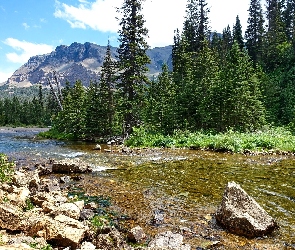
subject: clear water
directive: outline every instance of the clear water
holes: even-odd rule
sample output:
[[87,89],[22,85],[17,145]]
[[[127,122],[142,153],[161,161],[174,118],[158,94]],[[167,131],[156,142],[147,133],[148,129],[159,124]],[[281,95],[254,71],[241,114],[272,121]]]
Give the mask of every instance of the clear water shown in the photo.
[[[229,181],[234,181],[238,183],[272,216],[276,219],[281,228],[276,234],[265,240],[273,244],[279,243],[279,247],[273,249],[279,249],[284,246],[295,244],[295,156],[281,156],[277,155],[265,156],[251,156],[223,154],[203,151],[171,150],[135,150],[130,154],[117,153],[115,148],[104,145],[102,151],[93,150],[95,144],[85,143],[68,143],[51,140],[40,140],[34,139],[39,130],[19,131],[15,129],[10,130],[2,129],[0,133],[0,152],[8,154],[11,159],[18,161],[25,159],[31,161],[43,161],[50,158],[58,159],[67,158],[79,158],[89,163],[98,171],[105,170],[107,176],[135,190],[140,190],[141,194],[150,190],[153,194],[151,204],[158,202],[158,207],[168,201],[173,200],[173,202],[166,204],[166,208],[180,207],[180,203],[182,204],[176,214],[181,214],[185,220],[190,220],[184,214],[190,214],[189,211],[197,212],[206,210],[212,213],[220,203],[224,188]],[[233,242],[238,240],[224,235]],[[117,171],[106,170],[116,167]],[[248,245],[250,241],[244,240],[244,244]],[[113,150],[112,154],[103,149]],[[97,178],[94,174],[87,178]],[[178,203],[177,207],[174,203]]]

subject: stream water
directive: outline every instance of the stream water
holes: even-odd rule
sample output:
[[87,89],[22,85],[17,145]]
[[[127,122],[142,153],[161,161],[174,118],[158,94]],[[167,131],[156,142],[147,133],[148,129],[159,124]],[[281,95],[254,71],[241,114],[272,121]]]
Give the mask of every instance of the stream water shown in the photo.
[[[91,164],[96,171],[86,176],[84,185],[88,192],[108,192],[118,200],[118,205],[125,207],[123,211],[136,214],[137,219],[135,223],[144,224],[152,233],[154,229],[148,225],[149,211],[165,214],[166,222],[159,230],[189,228],[195,232],[200,232],[192,237],[188,237],[188,242],[195,246],[205,246],[215,240],[222,242],[220,249],[295,249],[295,156],[269,155],[259,155],[251,156],[236,154],[215,153],[206,151],[174,150],[135,150],[127,154],[118,153],[115,149],[104,145],[102,151],[93,150],[95,144],[83,143],[68,143],[51,140],[40,140],[34,139],[39,129],[8,129],[2,128],[0,132],[0,152],[6,153],[11,159],[20,162],[24,161],[39,162],[47,159],[78,158]],[[280,225],[280,229],[271,236],[252,240],[232,235],[227,233],[215,225],[213,214],[221,200],[225,186],[230,181],[234,181],[240,184]],[[113,152],[107,152],[103,149],[113,150]]]

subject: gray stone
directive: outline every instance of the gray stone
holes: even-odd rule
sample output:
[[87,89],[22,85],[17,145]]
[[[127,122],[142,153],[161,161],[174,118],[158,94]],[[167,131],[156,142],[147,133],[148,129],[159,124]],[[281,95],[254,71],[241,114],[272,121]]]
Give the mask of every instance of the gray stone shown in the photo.
[[269,234],[279,227],[272,217],[268,215],[266,211],[235,182],[229,182],[225,190],[222,200],[221,204],[218,209],[216,213],[216,219],[219,224],[225,228],[230,232],[235,234],[245,236],[251,238],[265,235]]
[[143,230],[140,226],[135,226],[137,227],[132,228],[128,234],[128,240],[132,242],[139,243],[143,243],[146,238],[146,236]]
[[189,250],[191,249],[190,245],[186,244],[183,244],[183,236],[180,234],[174,234],[170,231],[169,231],[158,234],[149,244],[147,248],[152,250],[161,249],[181,250]]

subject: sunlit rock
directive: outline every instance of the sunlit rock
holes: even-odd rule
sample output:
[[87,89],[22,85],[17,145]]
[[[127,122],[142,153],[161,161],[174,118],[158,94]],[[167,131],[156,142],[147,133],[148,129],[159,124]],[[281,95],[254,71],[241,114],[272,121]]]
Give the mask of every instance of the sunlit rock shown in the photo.
[[222,200],[222,202],[216,213],[216,219],[218,223],[232,233],[252,238],[269,234],[278,228],[277,224],[272,217],[268,215],[266,211],[235,182],[229,182],[225,190]]
[[151,250],[162,249],[189,250],[191,249],[190,245],[186,244],[183,244],[183,236],[180,234],[174,234],[170,231],[169,231],[158,234],[149,244],[147,248]]
[[81,173],[90,172],[92,171],[91,167],[86,164],[78,159],[63,159],[65,160],[58,161],[53,163],[52,168],[52,172],[55,173],[64,173],[68,174],[73,173]]
[[128,240],[135,243],[143,243],[146,238],[146,236],[143,230],[140,226],[135,226],[137,227],[132,228],[128,234]]

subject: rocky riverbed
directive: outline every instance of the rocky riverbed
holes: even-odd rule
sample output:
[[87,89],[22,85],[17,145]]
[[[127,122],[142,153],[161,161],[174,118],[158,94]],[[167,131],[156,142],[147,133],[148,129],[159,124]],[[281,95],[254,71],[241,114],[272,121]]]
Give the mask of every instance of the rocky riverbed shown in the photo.
[[[112,147],[112,151],[93,152],[94,145],[69,145],[70,148],[78,151],[71,151],[68,155],[86,152],[78,157],[65,158],[60,156],[49,161],[48,154],[42,155],[40,143],[23,133],[21,138],[38,149],[36,157],[29,153],[20,153],[16,168],[21,176],[30,173],[37,179],[37,185],[25,183],[21,185],[12,183],[3,188],[2,204],[16,206],[15,210],[20,212],[18,223],[16,228],[3,228],[1,233],[5,249],[27,247],[43,249],[50,244],[53,248],[66,249],[134,249],[214,249],[294,249],[293,211],[288,208],[288,213],[277,209],[279,203],[274,203],[272,197],[266,196],[270,203],[266,203],[261,198],[267,190],[266,183],[276,188],[273,182],[278,182],[279,186],[277,193],[290,186],[286,182],[289,177],[292,184],[292,163],[284,164],[285,184],[281,184],[276,177],[279,167],[289,156],[262,156],[254,157],[236,156],[206,152],[154,150],[147,149],[133,150]],[[218,207],[221,203],[223,194],[228,178],[224,178],[225,174],[234,176],[234,180],[241,184],[260,203],[277,218],[280,229],[269,234],[251,238],[235,235],[217,224],[215,215]],[[24,190],[25,198],[19,203],[14,203],[12,198],[6,199],[9,192],[15,197],[20,194],[20,190]],[[45,142],[51,151],[58,151],[61,145],[54,142]],[[76,236],[71,239],[67,239],[68,232],[76,231],[83,230],[80,238]],[[54,224],[60,229],[62,225],[70,230],[54,230]],[[84,169],[75,173],[73,164]],[[97,171],[97,159],[100,159],[99,166],[105,171]],[[255,172],[261,164],[264,164],[263,171]],[[17,152],[12,151],[11,158],[17,159]],[[255,178],[251,185],[247,173]],[[260,191],[256,192],[257,180],[259,180]],[[289,216],[290,212],[290,223],[286,224],[285,218]],[[62,155],[69,148],[62,146]],[[222,168],[225,163],[229,163],[231,167]],[[95,171],[89,173],[89,167],[94,167]],[[40,244],[30,238],[41,240]],[[56,149],[51,148],[52,145],[59,145]],[[72,168],[65,169],[65,163]],[[25,240],[20,237],[32,237]],[[247,167],[249,171],[242,172]],[[215,181],[212,187],[212,177]],[[287,197],[293,197],[290,192]],[[289,201],[292,208],[292,198]],[[55,197],[60,197],[55,201]]]

